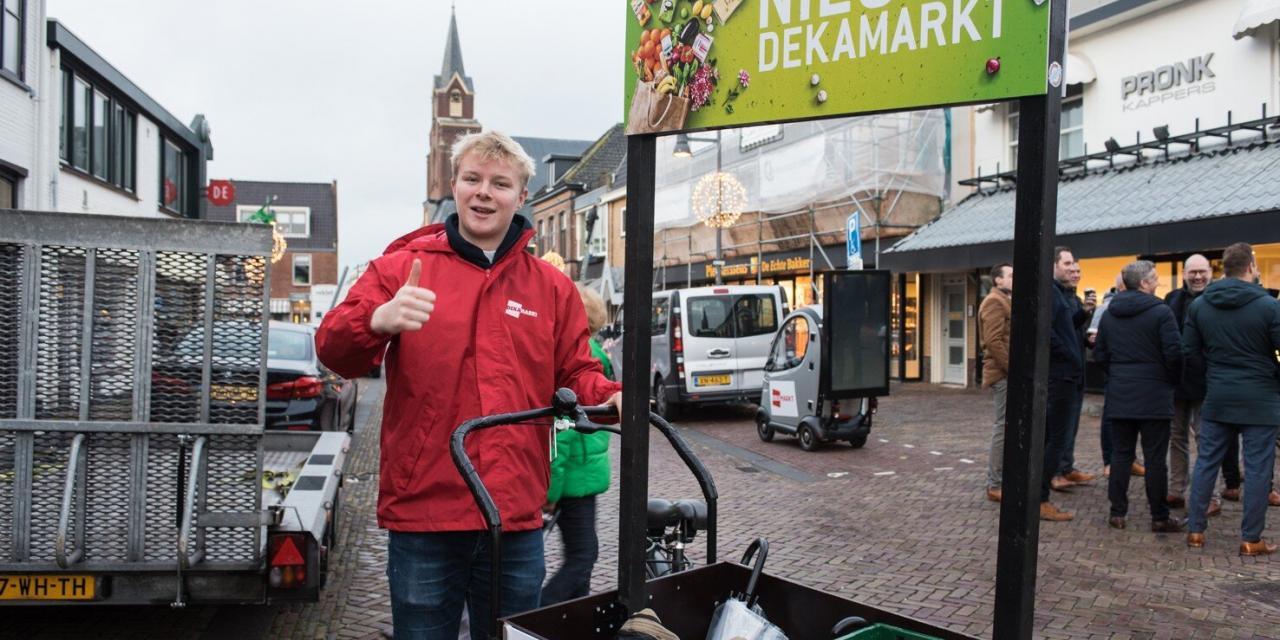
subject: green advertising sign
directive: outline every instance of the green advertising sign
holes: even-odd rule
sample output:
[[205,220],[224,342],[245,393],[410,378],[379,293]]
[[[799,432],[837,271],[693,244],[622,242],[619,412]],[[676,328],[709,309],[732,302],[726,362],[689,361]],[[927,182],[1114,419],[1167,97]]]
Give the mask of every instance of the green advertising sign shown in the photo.
[[999,100],[1046,93],[1048,70],[1049,0],[675,0],[627,0],[625,99],[628,134],[665,132],[850,115],[858,113]]

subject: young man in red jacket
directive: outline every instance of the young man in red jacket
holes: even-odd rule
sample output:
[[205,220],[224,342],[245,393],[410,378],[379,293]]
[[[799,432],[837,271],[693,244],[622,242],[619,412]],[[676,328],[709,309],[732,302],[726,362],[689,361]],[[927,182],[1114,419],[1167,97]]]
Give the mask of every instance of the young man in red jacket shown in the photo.
[[[533,233],[529,223],[514,213],[523,205],[534,163],[518,144],[505,135],[491,131],[462,137],[453,147],[453,193],[459,211],[444,223],[424,227],[393,242],[381,257],[373,261],[341,305],[326,315],[315,339],[320,360],[342,376],[355,377],[367,372],[385,351],[387,384],[382,419],[378,524],[389,530],[388,571],[395,638],[456,639],[463,604],[467,604],[473,637],[489,637],[490,552],[481,515],[449,456],[448,441],[457,424],[474,417],[546,406],[559,386],[574,389],[583,404],[621,404],[620,385],[607,379],[590,351],[586,316],[573,282],[550,264],[524,251]],[[538,607],[544,572],[541,508],[547,495],[549,472],[549,429],[536,427],[501,427],[477,432],[467,439],[467,451],[502,515],[503,616]]]

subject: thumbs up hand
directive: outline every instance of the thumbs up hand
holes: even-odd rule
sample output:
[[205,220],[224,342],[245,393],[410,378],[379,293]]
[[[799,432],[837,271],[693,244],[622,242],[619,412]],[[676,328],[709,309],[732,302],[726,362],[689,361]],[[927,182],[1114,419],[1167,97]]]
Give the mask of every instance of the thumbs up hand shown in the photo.
[[433,313],[436,296],[433,291],[418,286],[422,266],[420,259],[414,259],[407,281],[391,300],[378,307],[371,316],[370,327],[374,332],[385,335],[397,335],[405,330],[414,331],[421,329]]

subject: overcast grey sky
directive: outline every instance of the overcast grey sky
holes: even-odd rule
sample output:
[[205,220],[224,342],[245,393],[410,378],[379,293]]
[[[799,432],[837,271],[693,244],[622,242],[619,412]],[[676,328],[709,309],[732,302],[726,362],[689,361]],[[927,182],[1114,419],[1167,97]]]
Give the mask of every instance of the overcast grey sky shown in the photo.
[[[388,242],[420,225],[425,188],[425,157],[430,124],[429,96],[433,75],[439,72],[451,9],[447,0],[217,0],[47,0],[48,15],[59,20],[184,123],[203,112],[211,123],[216,159],[209,165],[210,178],[338,183],[341,265],[352,265],[377,256]],[[459,0],[456,4],[465,68],[476,84],[476,116],[484,126],[517,135],[593,139],[621,119],[624,3],[595,0]]]

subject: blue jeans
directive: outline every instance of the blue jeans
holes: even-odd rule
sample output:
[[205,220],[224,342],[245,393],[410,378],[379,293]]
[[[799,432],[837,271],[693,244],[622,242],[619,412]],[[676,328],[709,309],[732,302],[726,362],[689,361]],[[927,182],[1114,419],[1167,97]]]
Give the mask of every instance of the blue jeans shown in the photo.
[[1065,475],[1071,472],[1075,467],[1074,452],[1083,403],[1084,391],[1082,383],[1074,389],[1069,411],[1062,436],[1061,455],[1056,475]]
[[1226,455],[1230,440],[1239,436],[1242,440],[1244,464],[1243,516],[1241,526],[1242,541],[1255,542],[1260,540],[1266,522],[1267,495],[1271,488],[1276,452],[1277,425],[1248,425],[1218,422],[1202,417],[1198,441],[1198,455],[1193,473],[1188,510],[1188,532],[1203,533],[1208,525],[1205,514],[1221,466]]
[[594,565],[598,557],[599,544],[596,529],[596,496],[576,498],[562,498],[558,504],[560,514],[555,524],[560,530],[563,543],[563,561],[561,567],[548,581],[542,591],[541,606],[548,606],[588,595],[590,591],[590,581]]
[[[394,633],[396,640],[457,640],[463,604],[467,605],[472,639],[494,637],[490,607],[490,583],[491,555],[488,532],[482,531],[421,533],[388,531],[388,574]],[[500,615],[505,616],[537,608],[542,584],[545,574],[542,530],[510,532],[502,534],[501,558],[503,577]]]

